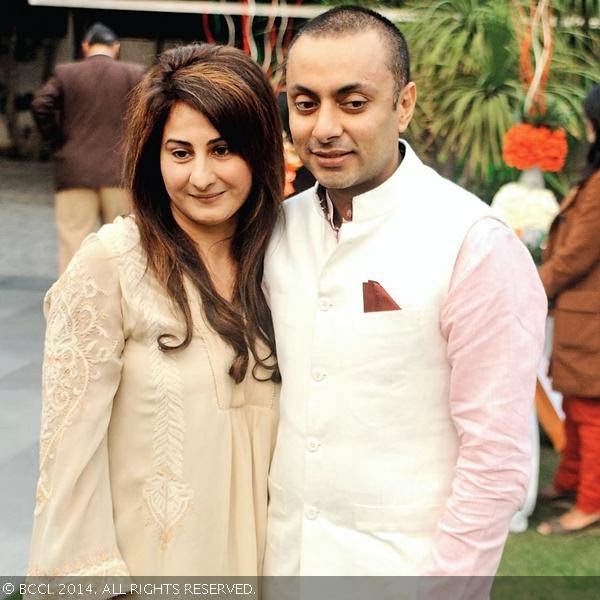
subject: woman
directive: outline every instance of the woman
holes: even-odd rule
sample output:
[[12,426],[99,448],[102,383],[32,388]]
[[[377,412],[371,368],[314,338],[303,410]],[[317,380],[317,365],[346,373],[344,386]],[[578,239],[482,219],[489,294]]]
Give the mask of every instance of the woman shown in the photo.
[[40,470],[30,564],[30,574],[85,575],[260,575],[265,539],[268,467],[276,428],[279,377],[270,314],[261,290],[263,253],[276,219],[284,181],[282,138],[276,102],[269,85],[259,68],[240,51],[227,47],[193,45],[166,51],[136,89],[130,107],[125,170],[133,198],[134,217],[120,218],[87,239],[66,271],[46,297],[47,323]]
[[540,524],[537,530],[544,535],[574,533],[600,521],[600,85],[595,85],[584,100],[590,145],[585,170],[579,183],[562,202],[559,214],[551,226],[544,264],[540,269],[540,275],[550,301],[554,303],[554,335],[551,368],[554,388],[562,392],[567,443],[562,455],[553,486],[542,494],[547,500],[571,495],[575,500],[575,505],[559,517]]

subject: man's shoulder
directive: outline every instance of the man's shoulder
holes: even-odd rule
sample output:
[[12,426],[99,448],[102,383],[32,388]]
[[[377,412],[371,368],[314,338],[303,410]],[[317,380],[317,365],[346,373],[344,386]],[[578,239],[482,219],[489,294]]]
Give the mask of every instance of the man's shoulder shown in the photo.
[[120,61],[115,61],[117,65],[118,65],[122,68],[135,74],[139,74],[140,78],[143,75],[146,69],[146,66],[140,63]]
[[288,198],[283,201],[282,206],[283,210],[286,215],[296,213],[305,210],[315,202],[315,187],[313,186]]
[[54,69],[54,75],[59,76],[76,72],[82,68],[84,64],[84,60],[77,60],[79,61],[66,62],[57,64]]
[[418,199],[418,203],[425,211],[450,212],[463,209],[467,211],[474,211],[480,213],[489,212],[489,206],[475,195],[449,179],[421,160],[417,154],[406,141],[402,140],[405,146],[405,157],[408,169],[406,177],[401,185],[409,187],[415,194]]
[[272,241],[281,239],[281,236],[286,236],[291,233],[297,234],[306,230],[306,227],[312,214],[319,215],[315,210],[315,188],[312,187],[286,199],[282,202],[277,223],[272,237]]
[[89,71],[102,70],[108,68],[118,71],[126,71],[141,75],[145,72],[146,67],[140,63],[120,61],[104,55],[101,59],[93,57],[76,61],[63,63],[57,65],[54,71],[57,76],[66,75],[73,75]]
[[57,64],[54,70],[54,74],[60,81],[67,82],[72,80],[76,80],[81,77],[88,77],[91,72],[96,70],[98,65],[87,59],[83,59],[75,61]]
[[432,169],[426,168],[436,174],[430,178],[430,193],[428,196],[431,202],[433,202],[438,210],[447,210],[451,212],[461,209],[468,212],[474,212],[482,215],[490,213],[491,211],[488,205],[476,195],[449,179],[443,176]]

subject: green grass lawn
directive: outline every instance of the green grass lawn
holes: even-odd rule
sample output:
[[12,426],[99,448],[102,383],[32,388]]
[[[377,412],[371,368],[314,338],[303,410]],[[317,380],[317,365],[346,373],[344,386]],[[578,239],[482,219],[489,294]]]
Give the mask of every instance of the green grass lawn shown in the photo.
[[[510,534],[498,573],[500,575],[570,576],[575,575],[600,575],[600,527],[580,534],[569,536],[542,536],[536,532],[535,527],[543,520],[561,514],[564,510],[539,505],[529,520],[529,529],[524,533]],[[550,447],[542,446],[540,465],[540,487],[551,482],[558,462],[558,456]],[[600,597],[599,591],[596,597]]]

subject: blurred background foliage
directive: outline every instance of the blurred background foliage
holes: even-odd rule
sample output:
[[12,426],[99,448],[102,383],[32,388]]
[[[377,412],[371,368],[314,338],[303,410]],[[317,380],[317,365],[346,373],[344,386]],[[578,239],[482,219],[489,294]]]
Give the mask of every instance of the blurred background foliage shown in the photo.
[[[373,8],[385,6],[406,9],[406,21],[398,24],[408,40],[411,56],[412,79],[417,82],[418,96],[417,110],[407,136],[415,145],[426,162],[489,202],[501,184],[518,179],[519,171],[502,162],[502,139],[507,130],[522,119],[525,93],[519,79],[519,44],[515,29],[517,14],[514,3],[519,2],[528,14],[530,0],[452,0],[377,2],[361,0],[356,3]],[[599,81],[598,58],[600,54],[600,0],[553,0],[551,4],[554,18],[554,46],[546,93],[548,111],[544,120],[552,127],[561,126],[568,132],[569,156],[565,169],[559,174],[545,173],[546,183],[561,199],[576,178],[585,158],[586,145],[582,101],[590,87]]]
[[[512,2],[491,0],[436,0],[432,2],[407,2],[402,5],[410,11],[410,20],[400,25],[407,38],[411,52],[412,76],[418,87],[418,109],[409,134],[425,159],[449,177],[470,189],[489,202],[500,185],[517,179],[519,172],[503,164],[501,153],[503,135],[512,124],[521,121],[525,92],[519,81],[519,45],[515,30],[516,12]],[[558,175],[546,174],[546,182],[561,198],[581,167],[585,144],[582,102],[587,90],[598,81],[598,59],[600,48],[600,31],[597,20],[600,16],[600,1],[553,0],[552,7],[555,19],[553,52],[546,94],[548,107],[547,122],[564,127],[569,135],[570,156],[565,171]],[[529,2],[522,0],[522,4],[528,12]]]

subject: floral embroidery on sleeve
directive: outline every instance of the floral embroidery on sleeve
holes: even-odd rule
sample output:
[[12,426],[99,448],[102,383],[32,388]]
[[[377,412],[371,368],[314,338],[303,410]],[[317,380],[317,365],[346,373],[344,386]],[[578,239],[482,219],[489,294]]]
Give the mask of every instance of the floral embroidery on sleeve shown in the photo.
[[49,572],[36,565],[31,566],[28,571],[28,576],[49,576],[53,577],[66,576],[70,577],[75,576],[77,577],[82,576],[88,577],[97,576],[128,576],[129,573],[125,564],[119,554],[116,552],[109,554],[100,549],[84,558],[64,563],[59,567]]
[[44,396],[40,442],[40,475],[37,489],[35,515],[40,515],[52,492],[51,464],[63,434],[85,402],[89,383],[100,378],[100,365],[108,361],[121,341],[110,335],[105,328],[106,314],[102,309],[102,298],[110,295],[94,276],[82,267],[80,255],[77,255],[62,278],[48,292],[45,302],[48,310],[43,375],[43,392]]

